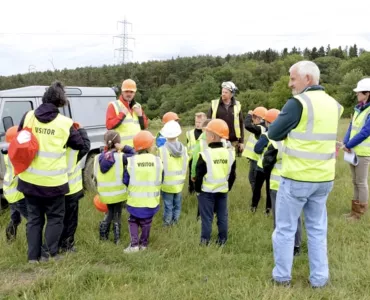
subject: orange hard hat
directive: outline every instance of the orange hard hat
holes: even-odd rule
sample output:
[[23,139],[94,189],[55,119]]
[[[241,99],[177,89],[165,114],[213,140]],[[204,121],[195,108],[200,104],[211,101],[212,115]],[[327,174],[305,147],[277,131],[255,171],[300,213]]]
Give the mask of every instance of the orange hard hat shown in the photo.
[[134,136],[133,141],[133,143],[135,151],[138,151],[148,149],[153,145],[155,139],[153,135],[149,131],[145,130],[142,130]]
[[207,126],[206,125],[205,130],[212,132],[216,134],[222,138],[227,139],[229,138],[229,129],[227,124],[224,120],[220,119],[213,119],[213,120],[209,122]]
[[261,118],[264,118],[265,114],[266,114],[267,110],[266,108],[261,106],[262,107],[256,107],[253,111],[253,115],[255,115]]
[[98,194],[94,197],[93,201],[96,208],[98,210],[105,213],[108,212],[108,208],[106,204],[101,202],[100,199],[100,198]]
[[162,123],[165,124],[170,121],[173,120],[178,121],[179,119],[178,115],[176,113],[172,112],[168,112],[164,114],[162,118]]
[[131,91],[136,92],[137,90],[136,82],[134,80],[130,79],[127,79],[123,81],[121,89],[123,91]]
[[18,132],[18,126],[13,126],[11,127],[6,131],[5,140],[7,143],[11,143],[12,140],[17,136]]
[[280,110],[276,109],[271,109],[267,111],[265,115],[264,120],[270,123],[272,123],[278,116],[280,112]]

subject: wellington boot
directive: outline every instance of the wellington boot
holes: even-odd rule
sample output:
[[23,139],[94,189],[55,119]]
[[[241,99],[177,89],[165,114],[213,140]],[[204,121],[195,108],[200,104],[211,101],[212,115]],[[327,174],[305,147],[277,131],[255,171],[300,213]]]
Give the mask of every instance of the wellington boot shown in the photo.
[[99,230],[100,236],[100,240],[108,240],[110,227],[110,223],[108,223],[105,221],[101,221],[100,223]]
[[121,224],[117,222],[114,222],[113,225],[114,242],[115,244],[119,244],[121,232]]

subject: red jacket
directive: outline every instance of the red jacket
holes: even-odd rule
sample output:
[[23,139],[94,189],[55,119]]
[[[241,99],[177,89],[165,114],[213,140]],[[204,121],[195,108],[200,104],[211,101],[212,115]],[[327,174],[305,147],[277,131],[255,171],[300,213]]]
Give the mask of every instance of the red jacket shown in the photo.
[[[125,114],[121,111],[117,116],[115,110],[112,104],[109,104],[107,109],[106,116],[106,127],[109,131],[116,128],[121,124],[125,117]],[[142,117],[138,117],[141,129],[142,130],[143,130],[148,128],[148,119],[144,112],[143,108],[142,110]],[[131,100],[130,105],[127,101],[123,100],[122,95],[121,95],[119,99],[131,113],[132,111],[132,107],[135,103],[135,100]]]

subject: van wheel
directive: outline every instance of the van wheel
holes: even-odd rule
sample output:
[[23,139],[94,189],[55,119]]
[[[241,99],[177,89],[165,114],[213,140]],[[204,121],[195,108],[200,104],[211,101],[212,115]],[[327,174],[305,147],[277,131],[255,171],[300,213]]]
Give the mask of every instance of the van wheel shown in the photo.
[[97,193],[97,189],[94,180],[94,160],[96,153],[93,153],[89,155],[86,161],[84,170],[83,171],[83,181],[84,189],[89,192],[91,192],[95,195]]

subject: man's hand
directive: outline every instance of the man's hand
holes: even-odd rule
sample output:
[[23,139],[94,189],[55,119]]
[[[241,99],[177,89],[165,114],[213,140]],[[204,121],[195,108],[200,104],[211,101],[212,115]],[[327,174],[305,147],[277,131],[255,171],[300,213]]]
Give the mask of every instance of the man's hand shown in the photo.
[[252,115],[254,113],[252,112],[254,111],[250,110],[249,109],[248,114]]
[[141,117],[143,113],[142,114],[142,110],[141,106],[140,106],[136,104],[133,106],[133,110],[139,118],[140,117]]
[[345,147],[341,148],[344,149],[342,150],[348,153],[351,153],[352,151],[352,150]]
[[243,152],[244,148],[244,144],[240,143],[238,145],[239,151],[240,153]]

